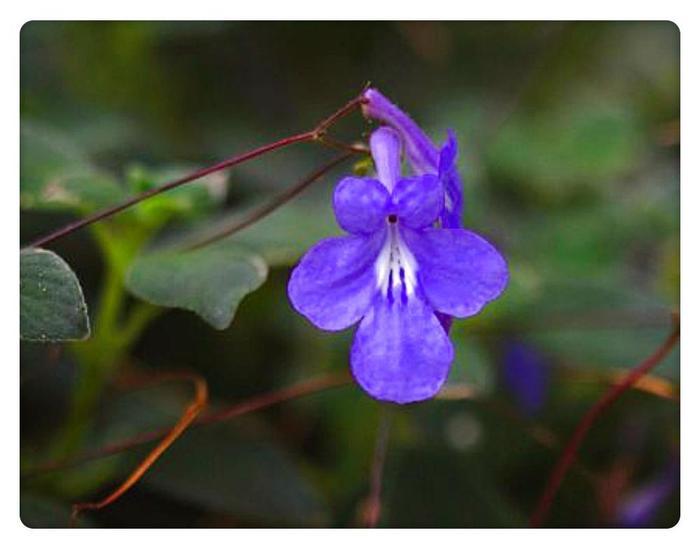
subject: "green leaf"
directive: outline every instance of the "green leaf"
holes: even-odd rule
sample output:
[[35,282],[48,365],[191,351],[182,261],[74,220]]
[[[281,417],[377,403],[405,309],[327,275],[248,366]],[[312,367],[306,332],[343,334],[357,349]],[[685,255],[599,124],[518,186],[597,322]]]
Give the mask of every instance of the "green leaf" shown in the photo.
[[244,297],[261,286],[267,277],[267,265],[261,258],[229,242],[222,242],[217,244],[189,251],[162,251],[143,256],[136,260],[127,276],[126,285],[133,294],[156,305],[186,309],[196,313],[215,328],[224,329],[230,325],[239,304]]
[[301,474],[289,455],[268,437],[260,433],[242,433],[231,425],[219,424],[191,429],[167,451],[144,480],[150,486],[187,503],[194,503],[211,511],[227,513],[248,521],[262,521],[276,525],[319,526],[325,522],[325,515],[318,493]]
[[90,331],[87,309],[78,279],[65,261],[53,252],[41,249],[31,249],[20,252],[20,335],[22,339],[41,341],[79,340],[89,337]]

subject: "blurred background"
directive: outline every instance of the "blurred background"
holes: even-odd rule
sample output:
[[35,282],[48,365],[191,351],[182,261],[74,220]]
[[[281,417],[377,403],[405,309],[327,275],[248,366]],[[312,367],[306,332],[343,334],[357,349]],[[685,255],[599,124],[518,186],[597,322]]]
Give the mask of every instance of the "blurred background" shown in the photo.
[[[352,384],[323,391],[226,422],[197,427],[185,433],[135,487],[113,506],[82,516],[81,524],[96,527],[356,526],[361,523],[381,414],[391,415],[379,525],[390,527],[524,527],[563,445],[581,417],[618,377],[653,352],[666,338],[679,303],[679,31],[672,22],[518,23],[443,22],[241,23],[30,22],[21,31],[21,110],[22,124],[21,243],[185,171],[311,127],[371,83],[405,109],[439,143],[449,127],[458,134],[465,199],[464,225],[493,241],[510,261],[511,281],[505,294],[477,317],[455,322],[451,333],[457,355],[445,394],[430,402],[404,407],[381,406]],[[93,326],[91,340],[67,344],[21,343],[21,520],[31,527],[67,527],[71,502],[101,499],[125,477],[149,446],[47,473],[42,466],[173,423],[192,396],[188,383],[130,384],[123,379],[146,373],[154,379],[173,370],[195,372],[207,379],[213,409],[326,373],[347,371],[352,330],[323,334],[292,310],[285,289],[290,270],[306,247],[336,231],[328,199],[337,178],[353,169],[350,161],[323,178],[301,197],[233,239],[264,257],[270,268],[266,283],[242,301],[230,326],[220,331],[189,310],[148,306],[123,284],[137,255],[237,215],[297,181],[332,156],[333,152],[312,144],[291,147],[174,192],[48,246],[67,260],[81,280]],[[552,508],[546,526],[670,527],[679,518],[679,354],[676,348],[637,389],[629,390],[593,427]],[[331,130],[347,142],[366,138],[369,127],[357,112]],[[133,321],[128,342],[113,335]]]

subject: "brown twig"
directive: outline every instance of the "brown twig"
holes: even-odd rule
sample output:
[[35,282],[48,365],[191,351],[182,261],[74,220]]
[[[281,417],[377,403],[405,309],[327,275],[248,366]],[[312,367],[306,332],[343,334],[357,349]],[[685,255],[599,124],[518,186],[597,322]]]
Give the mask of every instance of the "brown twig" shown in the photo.
[[354,98],[328,117],[321,121],[311,130],[304,132],[264,145],[242,154],[234,156],[211,166],[203,168],[177,179],[135,196],[117,205],[105,209],[71,223],[31,242],[27,247],[40,247],[74,232],[86,226],[116,214],[147,199],[213,173],[232,167],[272,151],[298,143],[315,141],[323,143],[326,132],[335,123],[359,107],[365,100],[362,95]]
[[178,377],[190,379],[194,384],[195,392],[193,400],[186,408],[177,422],[160,442],[141,462],[131,473],[126,480],[107,496],[98,502],[89,502],[77,503],[73,505],[71,516],[71,526],[75,524],[80,513],[86,510],[99,510],[113,503],[123,496],[135,484],[139,481],[150,468],[161,456],[193,422],[206,405],[208,397],[207,383],[201,376],[194,374],[179,374]]
[[[347,384],[351,380],[345,372],[341,374],[325,374],[261,395],[255,396],[243,401],[199,417],[194,423],[193,427],[200,425],[223,421],[264,409],[273,405]],[[158,429],[153,431],[147,432],[117,443],[112,444],[84,453],[80,456],[65,460],[55,460],[43,463],[24,474],[24,478],[79,465],[94,460],[114,455],[154,441],[168,434],[168,429]]]
[[658,349],[628,373],[618,384],[612,386],[591,408],[579,422],[574,432],[561,454],[559,459],[551,473],[536,507],[530,519],[530,526],[539,528],[546,519],[552,504],[561,484],[574,461],[578,451],[586,435],[599,416],[608,408],[626,391],[633,386],[646,374],[663,360],[674,347],[680,338],[680,324],[678,320],[672,332]]
[[368,146],[360,143],[349,144],[326,135],[324,135],[318,139],[323,144],[331,148],[343,151],[351,152],[355,154],[369,154],[370,150]]
[[346,160],[356,153],[351,151],[340,155],[310,174],[295,185],[283,191],[274,197],[268,202],[251,211],[248,215],[231,223],[227,226],[219,228],[211,234],[198,240],[187,246],[187,249],[197,249],[219,240],[227,237],[251,225],[272,212],[290,200],[298,195],[314,182],[332,169]]
[[229,420],[251,412],[258,411],[273,405],[300,397],[319,392],[323,390],[348,384],[351,377],[345,372],[322,375],[296,384],[291,386],[249,399],[240,403],[203,416],[197,423],[206,424]]

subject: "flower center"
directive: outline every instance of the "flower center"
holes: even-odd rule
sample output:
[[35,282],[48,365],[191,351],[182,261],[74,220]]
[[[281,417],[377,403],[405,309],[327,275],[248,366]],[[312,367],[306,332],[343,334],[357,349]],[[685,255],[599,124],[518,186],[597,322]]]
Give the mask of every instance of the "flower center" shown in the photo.
[[375,271],[377,279],[377,286],[383,294],[391,301],[395,299],[407,299],[415,293],[417,265],[415,258],[401,238],[395,215],[390,215],[387,220],[388,224],[387,238],[375,264]]

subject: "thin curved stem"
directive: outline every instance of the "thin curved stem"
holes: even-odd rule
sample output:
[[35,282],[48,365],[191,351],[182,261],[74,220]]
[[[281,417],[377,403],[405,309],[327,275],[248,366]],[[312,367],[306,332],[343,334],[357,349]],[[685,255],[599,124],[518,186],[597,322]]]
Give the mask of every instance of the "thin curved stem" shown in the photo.
[[530,527],[540,527],[546,519],[555,497],[568,471],[574,462],[579,449],[588,432],[599,417],[605,411],[624,393],[633,386],[646,374],[663,360],[675,346],[680,337],[680,324],[678,320],[672,332],[662,344],[648,357],[633,369],[621,380],[616,384],[610,387],[603,395],[589,410],[579,422],[574,432],[562,452],[558,461],[552,471],[530,520]]
[[276,404],[325,390],[331,388],[338,387],[348,384],[352,378],[344,371],[343,373],[325,374],[296,384],[285,388],[252,398],[242,402],[205,415],[196,423],[199,425],[215,423],[235,418],[251,412],[262,410]]
[[195,392],[193,400],[186,408],[178,421],[169,431],[161,441],[141,462],[132,472],[122,484],[100,501],[79,503],[73,505],[71,517],[71,526],[75,524],[80,513],[86,510],[99,510],[113,503],[123,496],[130,488],[134,486],[160,457],[181,435],[193,422],[204,408],[208,399],[208,391],[206,381],[199,375],[186,373],[175,376],[191,380],[194,384]]
[[331,115],[320,122],[312,129],[259,147],[245,153],[234,156],[208,167],[202,168],[180,178],[144,192],[129,199],[119,204],[105,209],[71,223],[31,242],[27,247],[40,247],[66,236],[84,227],[116,214],[150,198],[211,174],[234,166],[268,153],[297,143],[310,142],[316,141],[322,143],[328,128],[359,107],[366,100],[361,96],[357,96]]

